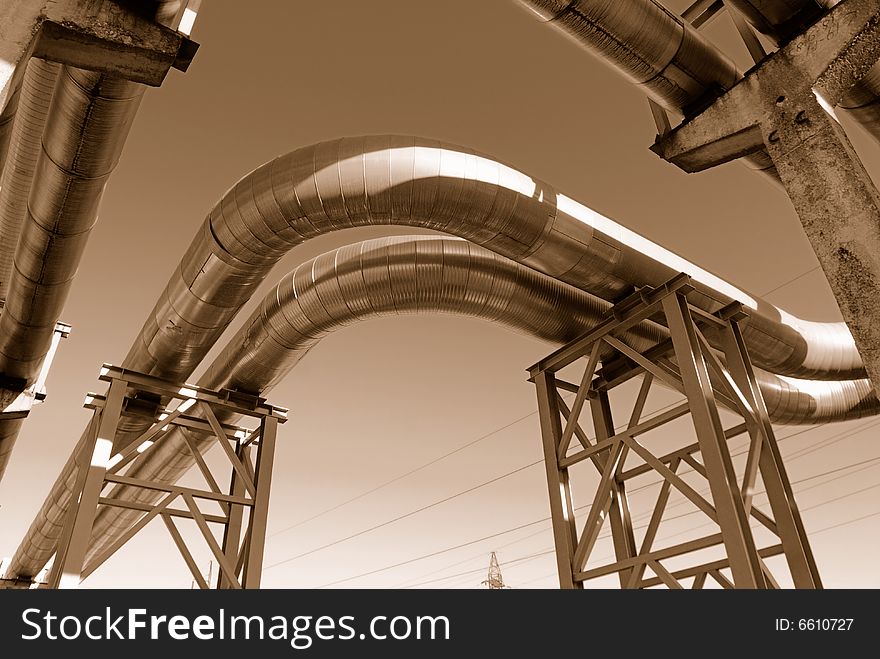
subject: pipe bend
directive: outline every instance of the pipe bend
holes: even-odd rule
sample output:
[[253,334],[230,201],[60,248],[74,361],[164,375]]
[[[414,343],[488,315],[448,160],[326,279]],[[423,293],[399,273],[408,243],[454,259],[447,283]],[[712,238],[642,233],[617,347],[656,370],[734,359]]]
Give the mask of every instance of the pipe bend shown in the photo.
[[[683,270],[694,278],[698,303],[711,312],[736,299],[753,311],[745,332],[756,365],[778,374],[816,379],[851,379],[865,374],[846,324],[805,322],[738,288],[562,194],[548,184],[470,150],[432,140],[388,135],[339,139],[305,147],[278,158],[254,170],[233,186],[211,211],[182,260],[179,272],[169,283],[124,364],[142,371],[159,364],[155,374],[172,379],[185,379],[222,332],[234,312],[239,309],[286,251],[318,235],[345,228],[381,224],[428,228],[459,236],[606,300],[615,300],[635,287],[660,285]],[[172,348],[189,356],[184,364],[168,357]],[[217,320],[221,309],[231,310],[221,322]]]
[[[230,388],[264,396],[296,367],[300,360],[329,333],[358,322],[382,316],[422,313],[448,313],[475,317],[502,324],[516,331],[560,345],[581,335],[609,314],[611,304],[469,242],[458,239],[425,236],[373,239],[333,250],[304,263],[285,275],[267,295],[197,382],[207,388]],[[880,405],[868,380],[837,382],[805,382],[757,371],[757,378],[773,421],[800,425],[858,418],[880,412]],[[187,441],[205,453],[215,439],[180,429],[133,465],[134,476],[175,483],[194,463]],[[101,552],[136,520],[139,513],[103,506],[95,521],[91,557]],[[618,337],[641,352],[668,338],[667,330],[647,320]],[[147,501],[142,490],[118,486],[109,495],[115,499]],[[235,416],[223,419],[234,424]]]
[[[242,178],[209,213],[123,362],[125,367],[184,382],[284,252],[318,235],[347,227],[400,224],[443,231],[482,245],[498,258],[506,257],[521,264],[523,274],[551,277],[557,287],[565,284],[610,302],[638,286],[658,286],[684,270],[694,279],[694,302],[713,312],[736,298],[753,311],[744,331],[755,365],[780,375],[847,380],[864,375],[853,341],[843,323],[811,324],[798,320],[554,190],[552,186],[471,150],[427,139],[386,135],[340,139],[300,149],[271,161]],[[51,516],[66,507],[77,464],[70,458],[11,563],[17,574],[39,570],[52,553],[45,550],[58,538]],[[301,299],[309,319],[320,320],[339,301],[339,291],[329,297]],[[304,325],[302,337],[316,338],[322,325]],[[356,275],[339,279],[340,292],[357,282]],[[563,322],[550,302],[542,313]],[[484,290],[469,294],[489,306]]]

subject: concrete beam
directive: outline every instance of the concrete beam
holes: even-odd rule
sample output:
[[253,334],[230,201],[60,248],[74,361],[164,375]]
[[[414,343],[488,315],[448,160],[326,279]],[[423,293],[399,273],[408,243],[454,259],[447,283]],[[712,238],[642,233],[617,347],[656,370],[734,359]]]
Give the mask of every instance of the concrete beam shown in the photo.
[[750,71],[748,75],[702,113],[686,121],[666,135],[658,138],[652,150],[687,172],[701,171],[766,147],[829,282],[874,386],[880,393],[880,195],[839,124],[821,106],[816,92],[831,106],[880,59],[880,0],[844,0],[816,24]]
[[27,59],[34,56],[86,69],[115,74],[135,82],[158,87],[171,67],[185,71],[198,46],[185,36],[134,12],[117,0],[18,0],[0,5],[0,112],[4,108],[22,76]]
[[814,88],[831,107],[880,59],[880,0],[844,0],[822,19],[779,51],[771,55],[701,113],[687,120],[666,135],[660,137],[651,149],[666,160],[689,172],[702,171],[761,149],[764,145],[759,125],[780,121],[777,99],[792,100],[808,97],[815,103]]

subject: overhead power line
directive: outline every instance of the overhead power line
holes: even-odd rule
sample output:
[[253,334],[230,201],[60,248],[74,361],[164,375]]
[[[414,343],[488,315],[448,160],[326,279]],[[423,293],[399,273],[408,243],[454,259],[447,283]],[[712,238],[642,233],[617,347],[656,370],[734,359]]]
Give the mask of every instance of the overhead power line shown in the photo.
[[[452,500],[519,472],[542,463],[544,459],[541,459],[452,495],[432,503],[345,537],[280,561],[271,564],[263,568],[264,571],[315,553],[363,535]],[[873,421],[862,426],[839,433],[839,438],[830,443],[828,438],[823,439],[822,448],[879,423],[880,421]],[[809,432],[825,425],[821,424],[797,431],[779,439],[781,441]],[[631,490],[630,495],[658,484],[663,481],[656,481]],[[691,469],[683,470],[680,475],[685,474],[695,470]],[[323,586],[333,585],[352,579],[347,579]],[[548,517],[533,523],[538,523],[551,519]],[[733,456],[742,455],[745,451],[733,454]],[[583,506],[575,510],[581,510]]]
[[820,266],[817,265],[791,279],[784,282],[766,292],[762,294],[762,297],[766,297],[787,286],[820,269]]
[[542,463],[544,460],[538,460],[464,490],[422,507],[368,528],[326,544],[264,567],[264,571],[315,553],[347,541],[417,514],[491,484]]
[[[325,588],[344,583],[383,572],[447,553],[513,532],[545,522],[550,521],[550,516],[539,519],[507,529],[470,541],[403,561],[356,575],[348,577],[324,584],[318,588]],[[860,461],[841,467],[831,469],[821,473],[812,475],[806,478],[791,482],[793,485],[817,478],[840,472],[844,470],[880,461],[880,455],[869,459]],[[854,429],[849,429],[829,438],[825,438],[826,445],[830,444],[827,440],[832,439],[834,443],[880,423],[880,421],[867,423]],[[816,430],[823,426],[813,426],[808,428],[802,429],[777,440],[782,441],[788,439]],[[632,489],[628,494],[633,494],[653,486],[662,482],[661,480]],[[806,491],[833,481],[837,478],[816,485],[801,489],[800,491]],[[589,508],[589,504],[577,507],[576,511],[580,511]],[[650,512],[637,518],[637,519],[650,516]],[[680,476],[693,470],[693,468],[688,471],[681,471]],[[691,511],[685,515],[689,515],[700,511]],[[681,516],[667,518],[667,520],[676,519]],[[532,463],[531,465],[526,465],[523,469],[538,463]],[[668,506],[670,508],[677,504],[673,503]],[[733,454],[742,456],[743,452]],[[685,499],[678,503],[686,503]],[[503,476],[493,480],[499,480]],[[849,475],[845,473],[842,477]],[[796,457],[803,457],[802,454]],[[293,558],[287,560],[293,560]]]

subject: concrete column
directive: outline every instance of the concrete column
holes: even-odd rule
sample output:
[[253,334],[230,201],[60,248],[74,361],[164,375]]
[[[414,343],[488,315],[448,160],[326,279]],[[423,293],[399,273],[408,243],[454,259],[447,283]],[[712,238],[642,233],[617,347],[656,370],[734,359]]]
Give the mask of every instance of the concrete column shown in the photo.
[[844,0],[819,22],[760,64],[709,108],[658,139],[651,150],[688,172],[700,171],[767,148],[825,274],[874,386],[880,393],[880,196],[840,125],[820,105],[817,94],[831,107],[880,59],[880,0]]

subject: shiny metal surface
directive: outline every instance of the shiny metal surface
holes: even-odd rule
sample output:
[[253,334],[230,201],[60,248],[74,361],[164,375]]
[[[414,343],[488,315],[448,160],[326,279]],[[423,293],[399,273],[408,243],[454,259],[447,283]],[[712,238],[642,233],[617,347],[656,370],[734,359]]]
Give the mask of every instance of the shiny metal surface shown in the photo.
[[[94,222],[105,183],[115,167],[143,93],[143,87],[120,79],[68,67],[61,68],[46,118],[41,118],[41,108],[46,98],[46,87],[57,73],[50,66],[33,60],[28,68],[33,85],[34,106],[24,106],[29,97],[26,77],[12,145],[21,147],[18,152],[9,154],[2,180],[12,184],[0,193],[0,219],[3,241],[17,239],[4,306],[0,319],[0,375],[20,381],[25,387],[33,383],[39,373]],[[4,472],[22,421],[0,420],[0,478]],[[35,161],[34,149],[40,148]]]
[[[3,269],[3,295],[9,297],[0,320],[0,373],[30,381],[36,376],[51,341],[55,321],[61,311],[96,214],[105,183],[117,163],[145,88],[140,85],[110,76],[65,66],[55,89],[45,132],[36,117],[38,108],[23,126],[29,126],[20,138],[29,144],[41,143],[42,147],[27,199],[33,197],[21,234],[21,249],[16,251],[9,285]],[[188,4],[197,9],[196,0],[152,0],[152,7],[142,7],[142,14],[151,12],[158,23],[177,28]],[[8,149],[21,94],[21,89],[15,91],[0,116],[0,161],[6,177]],[[0,479],[24,420],[0,420]],[[46,83],[45,75],[54,64],[31,60],[28,67],[40,72],[41,83]],[[7,245],[7,228],[1,228],[0,239]],[[12,205],[21,203],[17,197]]]
[[[586,332],[607,314],[612,304],[464,240],[416,236],[372,240],[335,249],[301,265],[279,281],[199,380],[199,385],[214,388],[224,387],[262,395],[280,382],[310,349],[329,333],[350,324],[378,316],[411,313],[450,313],[479,317],[560,345]],[[758,379],[768,395],[768,411],[773,421],[798,424],[838,421],[880,413],[880,407],[867,380],[823,382],[781,377],[759,370]],[[643,351],[668,338],[667,330],[651,322],[641,323],[624,336],[630,346]]]
[[[10,115],[10,138],[8,147],[5,151],[4,165],[0,179],[0,299],[6,299],[13,266],[13,258],[21,230],[27,215],[27,203],[34,171],[41,149],[42,134],[60,65],[32,58],[28,64],[15,102],[12,106],[17,111]],[[24,419],[0,419],[0,480],[3,474]]]
[[[595,325],[610,308],[611,304],[462,239],[426,237],[396,237],[368,241],[341,247],[302,264],[286,276],[270,291],[198,382],[199,386],[234,389],[266,396],[326,334],[371,317],[419,313],[447,313],[478,317],[557,344],[567,343]],[[880,406],[868,381],[807,383],[804,391],[797,381],[759,372],[758,377],[772,420],[787,423],[816,423],[856,418],[880,412]],[[195,462],[182,437],[174,436],[136,463],[137,477],[176,482]],[[104,507],[95,521],[92,557],[136,521],[140,513]],[[631,346],[643,351],[669,337],[665,329],[646,321],[621,337]],[[117,487],[110,496],[153,503],[163,493]],[[214,440],[190,431],[189,437],[201,452],[208,451]]]
[[778,42],[791,37],[808,22],[813,20],[822,13],[823,8],[830,8],[835,3],[831,0],[726,0],[726,4],[733,6],[760,32]]
[[567,2],[558,0],[517,0],[535,13],[644,89],[645,93],[665,108],[677,112],[698,102],[707,95],[730,88],[740,76],[733,62],[705,39],[697,30],[654,0],[571,0]]
[[262,166],[239,181],[212,210],[165,289],[126,360],[127,366],[174,379],[187,377],[277,260],[294,246],[320,234],[343,228],[376,224],[397,224],[434,229],[462,237],[602,298],[615,300],[636,286],[660,285],[682,270],[692,274],[699,288],[699,304],[712,312],[736,298],[755,311],[745,330],[756,365],[773,372],[798,377],[845,379],[862,376],[861,362],[845,324],[805,322],[735,287],[554,190],[552,186],[464,148],[414,137],[376,136],[338,140],[305,147]]
[[0,170],[5,166],[9,145],[12,135],[13,127],[19,99],[21,87],[19,86],[12,90],[5,105],[0,113]]
[[[734,63],[686,21],[668,10],[655,0],[635,0],[624,2],[617,0],[515,0],[520,4],[642,88],[647,95],[661,106],[675,113],[686,115],[699,109],[731,87],[741,76]],[[763,150],[740,159],[748,167],[778,181],[778,175],[767,152]]]
[[0,178],[0,299],[6,299],[13,266],[13,258],[22,226],[26,220],[28,198],[31,184],[41,148],[42,136],[60,65],[32,58],[28,63],[21,87],[20,96],[7,155],[8,160],[3,168]]
[[0,477],[1,479],[10,458],[13,447],[23,424],[24,418],[18,418],[16,419],[0,419]]
[[0,373],[11,378],[19,378],[30,384],[37,374],[50,342],[55,323],[58,319],[91,229],[96,219],[97,209],[105,183],[116,164],[142,94],[143,88],[123,80],[95,73],[64,67],[61,72],[46,122],[41,152],[37,162],[27,205],[27,217],[22,225],[5,307],[0,318]]
[[[306,147],[271,161],[238,181],[210,212],[159,299],[124,362],[124,366],[174,380],[186,380],[277,260],[295,245],[332,230],[375,224],[397,224],[430,228],[454,234],[606,300],[616,299],[636,286],[662,284],[680,271],[688,271],[698,288],[692,300],[708,310],[716,310],[736,298],[754,311],[744,330],[756,365],[772,372],[791,376],[847,380],[864,376],[860,360],[845,324],[805,322],[723,281],[554,190],[551,186],[467,149],[413,137],[377,136],[342,139]],[[71,458],[60,475],[16,555],[12,568],[33,575],[51,554],[75,471]],[[780,393],[780,405],[791,405],[800,415],[800,402]]]
[[[23,81],[0,115],[0,164],[3,168],[0,196],[0,298],[6,299],[6,307],[0,318],[0,374],[29,385],[38,373],[51,342],[54,326],[62,309],[96,215],[105,183],[117,162],[145,88],[113,76],[65,66],[56,86],[60,65],[36,59],[29,60]],[[140,12],[152,15],[158,23],[177,27],[188,4],[196,6],[195,0],[154,0]],[[0,477],[1,479],[22,422],[0,419]],[[14,136],[15,153],[7,154]]]

